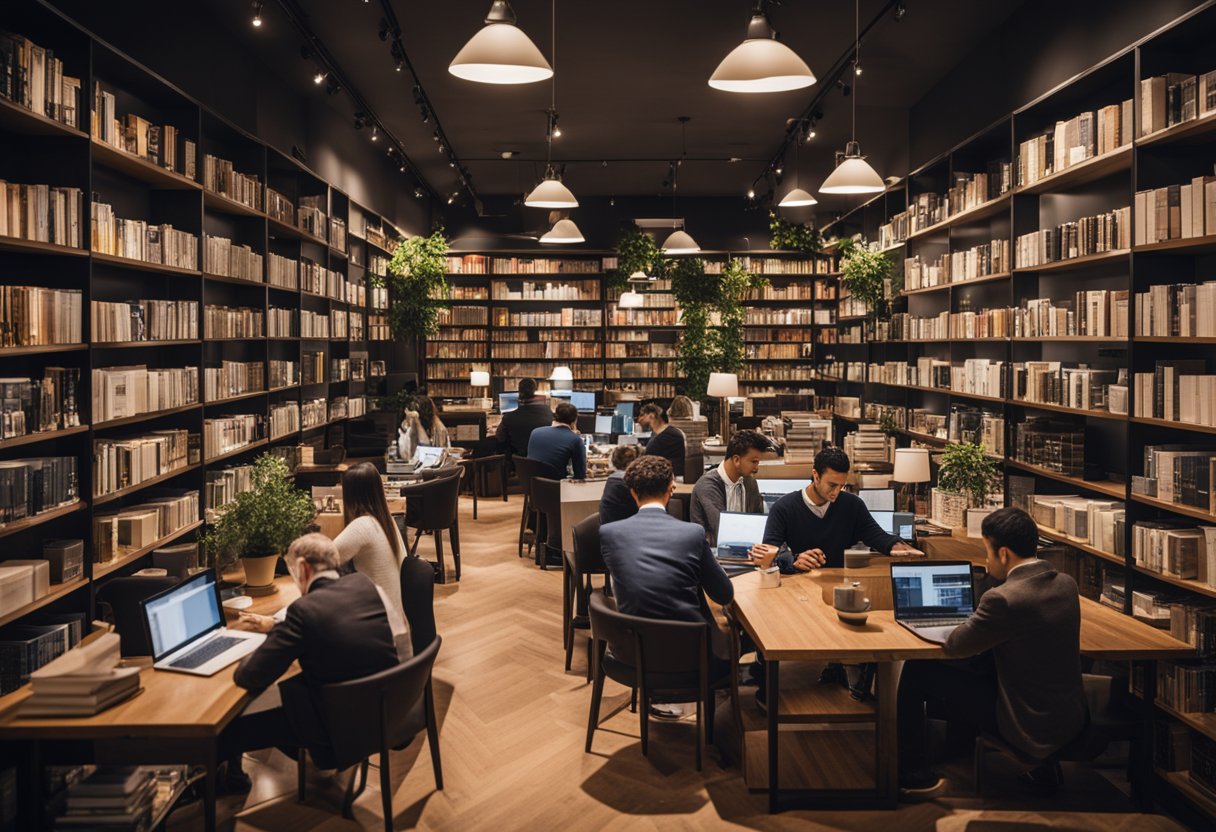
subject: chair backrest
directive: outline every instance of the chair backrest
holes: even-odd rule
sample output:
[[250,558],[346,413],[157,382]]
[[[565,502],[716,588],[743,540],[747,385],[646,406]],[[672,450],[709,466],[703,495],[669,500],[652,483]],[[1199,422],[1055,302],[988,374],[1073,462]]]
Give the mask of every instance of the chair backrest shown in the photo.
[[628,615],[617,611],[614,602],[598,591],[591,594],[589,606],[590,623],[594,638],[606,642],[614,658],[618,661],[639,668],[647,676],[666,676],[696,672],[707,658],[707,624],[703,622],[669,621]]
[[401,487],[401,495],[407,498],[408,512],[408,522],[411,527],[425,531],[447,529],[453,526],[457,520],[459,493],[461,480],[460,476],[445,476]]
[[536,510],[549,516],[556,520],[560,518],[561,506],[561,488],[559,480],[543,476],[532,476],[531,481],[531,494],[533,506]]
[[583,576],[595,574],[607,574],[607,568],[603,559],[600,538],[600,518],[598,514],[592,514],[577,523],[573,528],[574,567],[579,584]]
[[336,768],[346,768],[387,747],[397,747],[407,742],[419,729],[415,712],[432,672],[433,665],[442,641],[437,637],[424,650],[403,663],[369,676],[344,682],[320,686],[317,697],[320,714],[332,743],[333,763]]
[[422,469],[418,472],[421,480],[426,481],[454,476],[458,477],[462,476],[464,472],[464,468],[457,463],[453,462],[438,468],[426,468]]
[[141,601],[177,584],[179,580],[172,577],[126,576],[113,578],[105,582],[98,591],[97,602],[109,606],[111,618],[120,637],[120,651],[122,656],[148,656],[153,654],[141,606]]
[[418,557],[406,557],[402,563],[400,571],[400,585],[402,602],[409,627],[414,655],[418,654],[434,640],[437,634],[434,612],[434,570],[430,563]]

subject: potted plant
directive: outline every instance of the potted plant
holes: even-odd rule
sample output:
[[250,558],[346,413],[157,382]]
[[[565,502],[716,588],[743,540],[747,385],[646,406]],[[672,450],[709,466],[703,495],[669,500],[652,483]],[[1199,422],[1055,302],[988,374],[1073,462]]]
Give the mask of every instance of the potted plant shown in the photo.
[[616,245],[617,267],[608,273],[606,281],[606,289],[619,291],[628,288],[631,276],[640,272],[652,280],[659,280],[668,278],[674,261],[664,254],[651,235],[636,227],[632,227],[625,230]]
[[788,221],[775,211],[769,211],[769,225],[771,234],[770,243],[770,248],[777,250],[788,250],[806,253],[818,253],[823,246],[823,239],[819,231],[811,223],[796,224]]
[[310,494],[294,485],[291,472],[283,458],[271,453],[264,453],[255,460],[251,490],[238,494],[233,502],[219,510],[215,520],[202,537],[205,553],[221,574],[241,562],[244,568],[246,589],[252,594],[274,592],[273,580],[277,559],[297,537],[304,533],[316,514]]
[[937,484],[932,493],[932,518],[940,524],[951,528],[965,526],[967,509],[981,509],[987,504],[989,495],[1000,487],[1000,475],[994,460],[988,457],[983,447],[974,443],[947,444],[942,455],[938,475]]
[[376,285],[388,285],[390,292],[389,324],[394,337],[434,335],[438,332],[440,313],[450,305],[451,287],[447,280],[447,261],[448,243],[442,229],[436,229],[431,235],[410,237],[399,243],[388,265],[388,277],[381,277],[368,273]]
[[870,250],[864,243],[851,239],[842,239],[838,246],[841,256],[841,283],[851,296],[864,303],[872,313],[878,310],[879,306],[886,298],[893,265],[885,253]]

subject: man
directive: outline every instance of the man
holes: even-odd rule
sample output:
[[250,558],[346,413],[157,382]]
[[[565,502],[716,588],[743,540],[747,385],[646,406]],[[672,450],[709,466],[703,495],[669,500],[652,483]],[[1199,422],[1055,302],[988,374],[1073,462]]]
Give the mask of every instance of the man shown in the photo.
[[562,402],[557,406],[554,420],[550,426],[537,428],[532,431],[526,447],[526,457],[551,465],[556,471],[566,472],[568,464],[572,469],[574,479],[586,479],[586,448],[576,428],[578,416],[577,408],[568,402]]
[[861,499],[855,495],[843,492],[851,462],[840,448],[831,447],[820,451],[814,459],[811,483],[804,489],[783,496],[771,508],[765,530],[763,543],[783,547],[776,561],[783,572],[789,573],[823,567],[842,568],[844,550],[859,541],[884,554],[920,554],[917,550],[880,528]]
[[638,506],[624,481],[624,473],[629,464],[639,456],[639,449],[637,445],[619,445],[614,448],[610,458],[614,471],[606,481],[599,507],[601,526],[636,515]]
[[663,409],[656,404],[650,403],[640,408],[638,420],[643,429],[650,431],[651,435],[645,446],[645,454],[664,458],[669,461],[677,475],[683,476],[685,464],[686,449],[685,436],[681,430],[670,425]]
[[[990,578],[1002,583],[983,594],[974,613],[948,636],[944,651],[952,657],[970,657],[987,652],[987,662],[909,661],[904,666],[898,691],[898,724],[901,793],[911,799],[932,797],[946,785],[928,766],[924,719],[925,703],[939,703],[951,718],[994,732],[1029,758],[1042,760],[1076,738],[1084,730],[1088,718],[1080,665],[1080,610],[1077,583],[1036,557],[1038,530],[1034,520],[1022,509],[1007,507],[986,516],[981,527]],[[1057,764],[1037,768],[1025,779],[1044,790],[1054,790],[1061,780]]]
[[554,420],[554,412],[549,408],[546,398],[536,396],[536,381],[531,378],[524,378],[519,381],[518,394],[518,408],[503,415],[496,432],[496,438],[499,448],[508,456],[527,456],[528,446],[531,434],[535,429],[551,425]]
[[719,516],[722,511],[764,514],[764,503],[755,479],[760,464],[761,454],[771,449],[769,440],[757,431],[743,430],[735,433],[727,444],[725,457],[718,467],[702,475],[694,486],[690,513],[691,521],[704,527],[710,547],[716,546]]

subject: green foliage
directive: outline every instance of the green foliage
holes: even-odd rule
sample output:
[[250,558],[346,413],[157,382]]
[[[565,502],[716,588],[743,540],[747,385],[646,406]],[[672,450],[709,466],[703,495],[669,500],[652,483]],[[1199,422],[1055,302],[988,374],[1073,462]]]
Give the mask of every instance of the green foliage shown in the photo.
[[893,264],[886,254],[869,250],[865,244],[849,239],[840,241],[838,248],[841,254],[841,280],[850,295],[866,303],[873,310],[877,310],[885,296],[885,282],[891,273]]
[[770,248],[781,250],[790,250],[808,253],[814,253],[820,251],[823,245],[823,240],[819,231],[810,224],[796,224],[788,222],[776,211],[769,211],[769,225],[772,236],[770,240]]
[[390,297],[389,323],[394,336],[399,338],[414,335],[435,335],[438,331],[440,311],[450,305],[451,289],[446,277],[448,243],[441,229],[436,229],[431,235],[410,237],[399,243],[388,265],[388,279],[372,275],[372,280],[379,285],[388,285]]
[[995,461],[987,456],[982,446],[974,443],[962,443],[946,445],[939,469],[937,487],[944,491],[967,495],[970,507],[982,507],[985,503],[987,495],[999,486],[1001,477]]
[[677,371],[680,377],[677,381],[677,392],[699,401],[705,399],[710,374],[717,365],[717,347],[715,334],[710,327],[709,310],[704,304],[682,309],[683,328],[681,332],[676,363]]
[[732,258],[726,264],[721,275],[717,310],[719,314],[718,343],[718,372],[738,373],[743,369],[745,357],[744,326],[746,319],[745,301],[751,292],[768,286],[770,282],[766,277],[756,275],[748,271],[740,260]]
[[739,260],[730,259],[719,274],[705,274],[703,261],[695,258],[677,260],[671,272],[673,294],[682,311],[683,324],[677,358],[677,369],[681,377],[677,387],[681,393],[697,400],[704,400],[710,372],[739,372],[743,367],[745,355],[743,332],[746,312],[743,303],[750,291],[768,285],[768,279],[751,274]]
[[616,270],[609,273],[606,280],[606,288],[610,290],[627,288],[629,276],[638,271],[656,279],[664,279],[671,275],[672,261],[664,255],[652,236],[635,227],[625,231],[616,246],[618,264]]
[[291,542],[302,534],[315,517],[315,508],[308,492],[295,487],[291,472],[284,459],[271,453],[263,453],[254,463],[252,490],[238,494],[234,502],[220,510],[218,517],[202,536],[203,547],[209,558],[222,570],[232,566],[241,556],[260,556],[284,553]]

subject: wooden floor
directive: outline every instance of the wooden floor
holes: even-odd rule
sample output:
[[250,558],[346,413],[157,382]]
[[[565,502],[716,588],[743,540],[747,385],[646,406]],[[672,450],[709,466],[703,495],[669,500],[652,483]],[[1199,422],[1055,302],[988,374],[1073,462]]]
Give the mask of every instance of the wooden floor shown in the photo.
[[[627,691],[608,682],[603,721],[591,755],[583,752],[590,688],[584,683],[584,652],[576,651],[573,672],[563,672],[560,571],[539,571],[530,560],[515,557],[520,501],[513,496],[510,503],[482,500],[479,520],[472,521],[470,497],[462,497],[462,581],[437,587],[436,614],[444,642],[434,671],[446,789],[436,792],[425,736],[392,757],[394,827],[444,830],[595,829],[767,829],[932,830],[940,817],[961,811],[1020,808],[1089,811],[1130,811],[1120,790],[1092,769],[1068,769],[1066,790],[1052,802],[1032,801],[1017,792],[1010,770],[994,755],[987,771],[992,791],[1005,797],[973,798],[965,760],[945,770],[954,776],[951,798],[891,811],[791,811],[769,817],[764,795],[747,791],[737,764],[726,765],[717,750],[708,753],[703,773],[694,771],[692,723],[652,723],[650,759],[640,756],[637,716],[629,712]],[[221,808],[222,828],[241,830],[341,830],[383,827],[375,768],[368,789],[355,805],[355,823],[338,814],[346,776],[312,775],[308,802],[295,801],[295,766],[276,750],[253,755],[245,763],[256,784],[247,799],[226,798]],[[197,810],[188,806],[174,814],[169,829],[199,829]],[[728,715],[724,707],[718,716],[720,730]],[[426,540],[419,550],[430,554]]]

